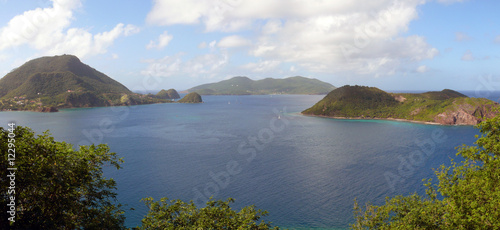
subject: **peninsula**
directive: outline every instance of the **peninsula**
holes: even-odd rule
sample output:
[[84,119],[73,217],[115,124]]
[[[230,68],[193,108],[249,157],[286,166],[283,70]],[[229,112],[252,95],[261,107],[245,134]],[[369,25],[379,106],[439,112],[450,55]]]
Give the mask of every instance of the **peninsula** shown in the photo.
[[458,92],[447,89],[437,92],[429,92],[417,94],[407,93],[388,93],[379,89],[374,87],[358,86],[352,86],[346,85],[332,91],[312,107],[303,111],[302,114],[307,115],[347,119],[391,119],[435,124],[450,125],[475,125],[486,119],[493,117],[498,113],[499,104],[490,100],[483,98],[472,98]]

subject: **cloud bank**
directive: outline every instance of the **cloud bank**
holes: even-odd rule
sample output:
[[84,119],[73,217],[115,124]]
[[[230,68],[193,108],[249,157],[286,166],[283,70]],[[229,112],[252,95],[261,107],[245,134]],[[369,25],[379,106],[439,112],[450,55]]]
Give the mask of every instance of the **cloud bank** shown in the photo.
[[153,6],[146,19],[147,23],[158,26],[185,25],[202,26],[205,33],[224,33],[229,34],[216,43],[219,48],[244,47],[250,56],[261,61],[244,64],[240,67],[244,69],[253,67],[263,71],[275,71],[279,66],[277,60],[281,63],[289,63],[311,72],[332,74],[345,73],[364,75],[390,75],[407,68],[408,65],[415,69],[422,60],[434,58],[439,52],[426,42],[425,37],[417,35],[405,35],[410,22],[418,18],[417,8],[426,2],[422,0],[384,0],[364,1],[360,0],[346,1],[292,0],[256,0],[252,1],[230,0],[199,1],[193,0],[177,1],[173,0],[155,0]]

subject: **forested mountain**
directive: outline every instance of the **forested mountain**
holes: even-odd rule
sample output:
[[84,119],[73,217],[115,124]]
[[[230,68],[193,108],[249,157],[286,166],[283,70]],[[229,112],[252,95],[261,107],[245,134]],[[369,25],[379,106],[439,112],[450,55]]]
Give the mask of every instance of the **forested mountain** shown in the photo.
[[336,88],[333,85],[319,80],[297,76],[283,79],[276,79],[270,78],[254,81],[247,77],[234,77],[230,79],[214,83],[200,85],[187,90],[189,92],[196,92],[202,95],[237,95],[282,94],[325,94]]

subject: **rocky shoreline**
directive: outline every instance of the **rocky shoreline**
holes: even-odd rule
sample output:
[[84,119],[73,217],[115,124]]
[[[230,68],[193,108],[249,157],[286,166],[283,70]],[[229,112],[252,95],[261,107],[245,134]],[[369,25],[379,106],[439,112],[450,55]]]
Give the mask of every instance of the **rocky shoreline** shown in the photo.
[[446,124],[435,122],[424,121],[412,120],[396,118],[381,118],[361,117],[340,117],[320,115],[316,115],[306,114],[300,113],[301,115],[313,117],[317,117],[334,119],[343,120],[382,120],[391,121],[406,122],[419,124],[432,125],[450,126],[455,125],[470,126],[475,125],[477,124]]

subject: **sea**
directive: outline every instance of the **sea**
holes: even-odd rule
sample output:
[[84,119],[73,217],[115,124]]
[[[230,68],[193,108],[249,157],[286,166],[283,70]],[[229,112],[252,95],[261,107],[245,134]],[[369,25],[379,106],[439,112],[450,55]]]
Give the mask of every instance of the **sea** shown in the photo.
[[[164,197],[186,201],[192,200],[201,208],[209,198],[225,200],[230,197],[236,200],[231,206],[236,209],[251,205],[270,213],[262,219],[272,222],[273,226],[291,229],[347,229],[354,220],[353,209],[355,199],[360,204],[383,204],[386,196],[417,194],[426,194],[422,179],[435,177],[433,170],[442,165],[450,165],[450,159],[460,160],[460,156],[456,156],[456,147],[465,144],[472,145],[479,131],[471,126],[444,126],[380,120],[342,120],[305,116],[299,113],[322,99],[324,95],[250,95],[246,96],[203,96],[203,104],[180,104],[174,103],[115,107],[64,109],[57,113],[15,112],[0,112],[1,126],[6,127],[8,122],[14,122],[19,126],[29,126],[38,133],[49,130],[56,140],[71,143],[75,146],[105,143],[125,161],[120,170],[107,166],[104,170],[105,177],[114,179],[117,183],[118,202],[125,205],[126,227],[139,226],[148,209],[140,199],[152,196],[156,200]],[[496,102],[500,97],[498,93],[484,94]],[[471,97],[478,92],[466,92]]]

